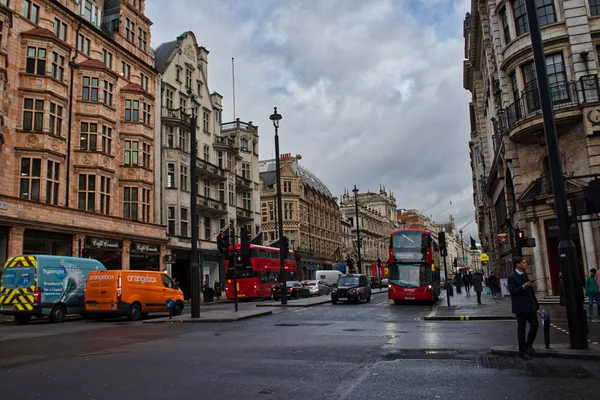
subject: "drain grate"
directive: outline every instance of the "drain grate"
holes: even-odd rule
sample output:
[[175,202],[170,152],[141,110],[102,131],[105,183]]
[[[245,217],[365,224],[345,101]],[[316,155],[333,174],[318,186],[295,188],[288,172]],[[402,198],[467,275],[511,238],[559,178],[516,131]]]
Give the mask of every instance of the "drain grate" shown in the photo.
[[518,358],[514,357],[494,356],[480,356],[476,358],[478,368],[493,369],[516,369],[524,367],[522,363]]
[[257,393],[262,394],[270,394],[275,391],[273,390],[275,389],[268,388],[266,388],[261,390]]
[[279,324],[275,324],[275,326],[286,327],[295,327],[299,326],[299,324],[287,323],[283,323]]

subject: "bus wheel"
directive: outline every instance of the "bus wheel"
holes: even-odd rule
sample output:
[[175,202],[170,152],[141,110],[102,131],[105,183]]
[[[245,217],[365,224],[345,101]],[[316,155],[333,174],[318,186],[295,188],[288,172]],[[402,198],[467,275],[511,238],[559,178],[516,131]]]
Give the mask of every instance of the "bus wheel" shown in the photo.
[[395,299],[394,302],[395,305],[399,305],[403,302],[401,300]]
[[19,314],[18,314],[14,316],[16,322],[20,324],[25,324],[29,322],[31,318],[31,315]]
[[52,310],[49,316],[50,320],[55,323],[63,322],[65,319],[66,314],[66,310],[64,306],[62,305],[56,305]]

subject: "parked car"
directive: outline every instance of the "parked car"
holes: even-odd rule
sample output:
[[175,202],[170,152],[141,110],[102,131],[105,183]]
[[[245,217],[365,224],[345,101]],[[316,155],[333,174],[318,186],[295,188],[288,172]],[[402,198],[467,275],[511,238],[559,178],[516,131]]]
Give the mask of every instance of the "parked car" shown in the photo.
[[337,270],[320,270],[315,273],[315,280],[318,280],[323,282],[330,287],[334,287],[337,283],[338,278],[342,275],[342,272],[341,272]]
[[329,295],[330,293],[330,289],[325,282],[316,280],[305,280],[307,281],[302,281],[303,286],[309,290],[310,294],[311,295],[315,295],[319,296],[324,295]]
[[[308,289],[304,287],[301,282],[297,281],[286,281],[286,295],[288,298],[295,299],[302,297],[310,297],[310,293]],[[281,298],[281,284],[277,283],[273,289],[273,299],[277,300]]]
[[337,288],[334,288],[331,294],[332,303],[335,304],[339,301],[352,301],[359,302],[363,299],[370,303],[371,297],[371,290],[370,283],[366,275],[360,274],[347,274],[339,277],[337,284]]
[[381,281],[381,287],[383,288],[387,288],[389,285],[389,280],[387,278],[383,278]]

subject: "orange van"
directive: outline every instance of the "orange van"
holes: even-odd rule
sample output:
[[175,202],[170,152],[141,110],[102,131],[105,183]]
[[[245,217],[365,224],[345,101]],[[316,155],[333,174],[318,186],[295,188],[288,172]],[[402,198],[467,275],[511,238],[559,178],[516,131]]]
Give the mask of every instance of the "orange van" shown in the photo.
[[150,271],[124,270],[107,270],[105,271],[94,271],[89,273],[85,294],[85,307],[86,313],[96,320],[100,320],[106,317],[126,316],[132,321],[145,317],[152,312],[170,312],[167,303],[173,303],[173,315],[181,315],[184,305],[184,294],[166,273]]

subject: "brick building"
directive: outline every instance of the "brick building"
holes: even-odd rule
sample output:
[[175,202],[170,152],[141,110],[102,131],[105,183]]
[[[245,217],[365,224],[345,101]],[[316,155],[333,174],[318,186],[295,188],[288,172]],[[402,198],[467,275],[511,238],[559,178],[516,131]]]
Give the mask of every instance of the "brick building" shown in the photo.
[[9,255],[28,254],[84,255],[98,259],[111,269],[159,269],[166,242],[165,227],[155,224],[154,203],[154,83],[156,75],[150,43],[150,21],[144,16],[144,0],[56,0],[2,0],[0,7],[0,188],[0,263]]
[[[537,247],[522,249],[536,280],[536,290],[542,294],[558,295],[559,286],[558,232],[534,65],[524,0],[500,1],[473,0],[464,23],[465,48],[464,87],[472,93],[470,108],[471,122],[471,156],[474,196],[479,234],[484,252],[490,256],[491,267],[504,277],[512,271],[512,258],[516,252],[513,235],[516,229],[524,230],[525,235],[536,239]],[[583,0],[563,1],[536,1],[554,110],[563,171],[570,179],[565,181],[567,199],[584,195],[589,180],[578,176],[600,172],[600,137],[598,133],[598,105],[600,101],[599,81],[600,9],[597,1]],[[571,236],[577,249],[580,273],[584,278],[589,269],[598,267],[599,234],[597,221],[572,224]]]

